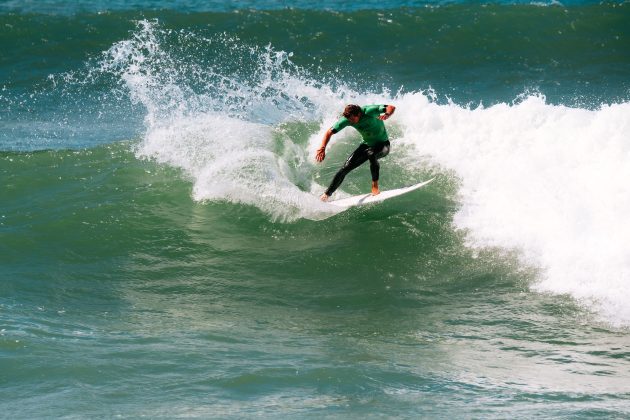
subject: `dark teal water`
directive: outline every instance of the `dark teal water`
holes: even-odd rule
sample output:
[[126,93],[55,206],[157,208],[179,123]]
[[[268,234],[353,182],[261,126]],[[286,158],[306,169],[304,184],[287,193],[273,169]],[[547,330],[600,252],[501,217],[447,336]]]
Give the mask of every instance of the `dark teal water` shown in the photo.
[[[0,8],[0,418],[216,417],[345,418],[369,417],[492,418],[518,417],[623,418],[630,415],[630,231],[628,226],[630,159],[630,7],[628,3],[426,2],[232,2],[5,2]],[[360,139],[349,129],[335,136],[322,165],[312,158],[321,138],[346,103],[394,103],[398,110],[386,124],[394,147],[381,164],[383,190],[437,177],[431,185],[396,199],[336,214],[316,199]],[[369,188],[369,168],[363,167],[349,175],[338,195],[363,193]]]

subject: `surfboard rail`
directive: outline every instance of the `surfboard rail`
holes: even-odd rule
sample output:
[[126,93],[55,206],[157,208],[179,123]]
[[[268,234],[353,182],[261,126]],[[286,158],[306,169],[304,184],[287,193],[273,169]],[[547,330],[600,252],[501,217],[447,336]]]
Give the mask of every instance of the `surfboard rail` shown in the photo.
[[377,195],[373,195],[370,193],[357,195],[337,200],[329,201],[329,204],[338,207],[345,208],[381,202],[387,199],[402,195],[420,188],[427,185],[435,179],[435,177],[425,181],[424,181],[414,185],[397,189],[382,191]]

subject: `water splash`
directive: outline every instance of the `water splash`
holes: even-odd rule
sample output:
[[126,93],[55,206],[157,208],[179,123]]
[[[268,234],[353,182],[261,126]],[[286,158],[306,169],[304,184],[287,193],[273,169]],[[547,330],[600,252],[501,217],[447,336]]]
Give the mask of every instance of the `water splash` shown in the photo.
[[[189,32],[161,29],[157,22],[142,20],[130,39],[118,42],[105,52],[95,70],[96,74],[114,74],[133,100],[146,108],[146,133],[137,150],[137,155],[181,168],[193,181],[193,198],[197,200],[222,200],[253,205],[270,215],[273,219],[292,220],[302,217],[318,219],[337,212],[317,200],[315,192],[324,189],[305,174],[313,171],[313,162],[308,158],[309,150],[295,146],[292,139],[282,135],[278,128],[284,122],[300,123],[319,119],[331,102],[339,102],[345,93],[308,77],[305,71],[290,62],[291,54],[267,46],[262,48],[243,45],[238,39],[220,34],[215,39],[200,38]],[[295,179],[310,180],[298,187]],[[191,53],[203,48],[204,54]],[[298,165],[289,165],[287,161],[297,161]],[[202,57],[198,62],[188,57]]]

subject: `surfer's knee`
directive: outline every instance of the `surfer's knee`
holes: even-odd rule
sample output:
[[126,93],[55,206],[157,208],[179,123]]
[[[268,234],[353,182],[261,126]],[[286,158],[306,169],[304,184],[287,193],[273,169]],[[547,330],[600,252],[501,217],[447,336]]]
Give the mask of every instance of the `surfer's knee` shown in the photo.
[[388,155],[390,151],[390,145],[391,144],[387,143],[382,148],[376,155],[377,158],[379,159],[384,157]]
[[342,166],[338,172],[338,174],[343,174],[344,176],[351,172],[353,168],[352,167],[350,164],[347,163]]
[[390,151],[390,145],[386,145],[383,149],[383,150],[380,157],[384,157],[388,155]]

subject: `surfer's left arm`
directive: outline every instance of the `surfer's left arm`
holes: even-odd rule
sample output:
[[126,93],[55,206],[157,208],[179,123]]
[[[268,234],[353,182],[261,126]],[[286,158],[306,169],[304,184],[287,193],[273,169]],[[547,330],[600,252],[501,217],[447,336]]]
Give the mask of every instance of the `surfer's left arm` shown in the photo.
[[395,106],[391,105],[386,105],[385,108],[384,113],[378,117],[381,120],[387,120],[395,111]]

